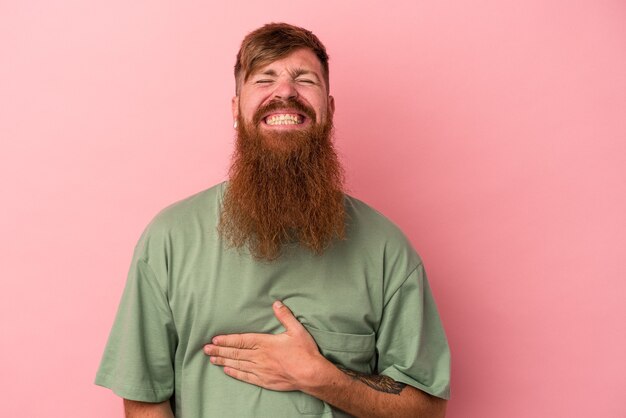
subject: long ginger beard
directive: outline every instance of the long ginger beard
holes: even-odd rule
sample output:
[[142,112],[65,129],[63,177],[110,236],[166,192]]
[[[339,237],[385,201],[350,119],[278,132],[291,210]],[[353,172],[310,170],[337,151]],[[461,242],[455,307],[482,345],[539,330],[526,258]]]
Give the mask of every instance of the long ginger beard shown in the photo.
[[[284,244],[297,243],[316,254],[320,254],[336,239],[344,239],[346,218],[343,196],[343,171],[332,143],[332,120],[320,124],[316,123],[314,111],[297,102],[290,101],[286,103],[272,103],[258,110],[252,123],[247,123],[239,116],[237,141],[229,174],[230,180],[224,199],[219,228],[221,234],[233,247],[240,248],[246,246],[255,258],[270,261],[279,257]],[[260,128],[262,113],[285,105],[299,110],[308,115],[314,121],[310,128],[277,132],[264,132]]]

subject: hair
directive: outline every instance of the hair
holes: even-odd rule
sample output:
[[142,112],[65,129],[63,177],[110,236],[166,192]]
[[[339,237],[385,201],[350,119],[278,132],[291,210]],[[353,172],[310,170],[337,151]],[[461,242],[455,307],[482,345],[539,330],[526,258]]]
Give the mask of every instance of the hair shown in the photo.
[[307,48],[311,50],[320,61],[327,90],[329,90],[329,78],[328,55],[325,47],[317,37],[310,31],[303,28],[284,23],[269,23],[248,34],[244,39],[238,52],[234,71],[236,86],[236,92],[238,96],[242,83],[247,80],[250,74],[260,67],[287,56],[298,49]]
[[321,254],[337,240],[345,240],[347,216],[344,204],[343,183],[344,179],[343,170],[332,142],[332,117],[315,124],[304,130],[296,130],[269,134],[260,129],[257,123],[246,122],[239,113],[236,146],[229,174],[229,182],[223,200],[223,205],[218,227],[219,234],[225,238],[231,247],[242,249],[246,247],[251,255],[258,260],[272,261],[280,257],[290,244],[295,244],[316,254]]

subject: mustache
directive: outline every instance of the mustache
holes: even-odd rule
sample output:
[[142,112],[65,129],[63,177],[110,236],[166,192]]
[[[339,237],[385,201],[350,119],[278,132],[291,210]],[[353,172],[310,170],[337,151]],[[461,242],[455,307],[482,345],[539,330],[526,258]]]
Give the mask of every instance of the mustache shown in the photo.
[[287,108],[291,108],[296,110],[312,120],[315,124],[316,120],[316,115],[314,110],[310,107],[302,103],[294,98],[289,98],[285,100],[273,100],[258,109],[255,113],[253,117],[253,121],[254,125],[258,125],[261,121],[264,115],[275,110]]

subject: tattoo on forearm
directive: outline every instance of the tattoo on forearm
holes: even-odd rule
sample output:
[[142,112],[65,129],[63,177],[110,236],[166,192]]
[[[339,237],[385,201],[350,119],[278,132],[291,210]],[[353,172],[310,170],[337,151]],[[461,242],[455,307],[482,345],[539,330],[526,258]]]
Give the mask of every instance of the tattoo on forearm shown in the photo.
[[399,394],[405,388],[406,384],[393,380],[387,376],[375,374],[374,375],[364,374],[347,369],[341,366],[337,366],[340,370],[349,376],[364,383],[375,390],[391,394]]

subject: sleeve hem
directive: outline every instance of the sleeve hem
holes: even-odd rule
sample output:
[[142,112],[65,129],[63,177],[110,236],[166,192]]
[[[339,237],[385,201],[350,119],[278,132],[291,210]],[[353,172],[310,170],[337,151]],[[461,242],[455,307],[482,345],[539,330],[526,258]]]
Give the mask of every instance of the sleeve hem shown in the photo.
[[117,395],[125,399],[137,401],[156,403],[162,402],[170,399],[173,394],[173,388],[151,388],[123,385],[115,381],[113,376],[105,374],[98,374],[95,380],[96,385],[110,389]]
[[450,398],[450,393],[449,384],[439,384],[431,386],[427,386],[421,383],[392,367],[391,367],[379,373],[389,377],[398,382],[404,383],[431,395],[442,399],[449,400]]

